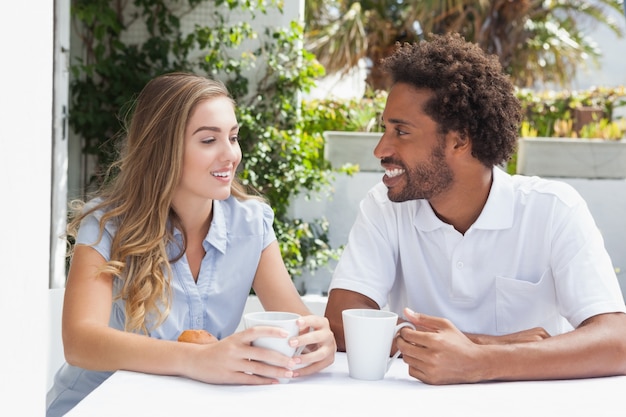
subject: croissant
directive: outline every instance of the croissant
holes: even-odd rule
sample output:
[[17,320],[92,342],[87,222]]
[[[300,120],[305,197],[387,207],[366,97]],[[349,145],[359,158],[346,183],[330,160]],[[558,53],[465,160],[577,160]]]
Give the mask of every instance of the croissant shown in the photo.
[[217,342],[217,338],[210,333],[205,330],[199,329],[189,329],[183,331],[179,336],[177,340],[180,342],[184,342],[202,344],[207,344]]

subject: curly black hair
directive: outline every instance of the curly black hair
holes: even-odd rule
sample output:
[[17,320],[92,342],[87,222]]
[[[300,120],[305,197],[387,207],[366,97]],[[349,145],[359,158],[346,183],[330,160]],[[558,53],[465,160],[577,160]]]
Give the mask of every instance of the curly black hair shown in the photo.
[[468,42],[457,33],[442,35],[430,35],[428,40],[423,40],[414,44],[399,44],[394,54],[382,60],[382,67],[391,77],[393,83],[406,83],[416,88],[432,90],[434,94],[425,106],[424,112],[436,122],[441,133],[456,131],[470,138],[472,145],[472,155],[486,166],[491,167],[508,161],[516,149],[519,128],[522,118],[521,105],[515,95],[515,89],[508,76],[504,74],[497,57],[488,55],[475,44]]

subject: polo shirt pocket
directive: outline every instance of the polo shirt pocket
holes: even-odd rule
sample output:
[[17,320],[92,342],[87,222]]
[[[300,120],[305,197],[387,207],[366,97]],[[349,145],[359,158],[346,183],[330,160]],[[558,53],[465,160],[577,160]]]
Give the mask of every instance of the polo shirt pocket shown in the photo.
[[542,327],[551,334],[559,330],[560,316],[558,311],[554,281],[551,270],[547,269],[542,274],[539,280],[535,282],[519,279],[497,276],[495,281],[496,297],[496,326],[498,334],[508,334],[530,329],[536,327]]

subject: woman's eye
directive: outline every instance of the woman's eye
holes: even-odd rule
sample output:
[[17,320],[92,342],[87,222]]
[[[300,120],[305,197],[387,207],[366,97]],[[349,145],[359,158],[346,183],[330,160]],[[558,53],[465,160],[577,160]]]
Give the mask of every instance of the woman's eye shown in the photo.
[[215,141],[215,138],[211,137],[210,138],[206,138],[201,141],[203,143],[207,144],[211,143]]
[[239,135],[233,135],[235,136],[231,136],[230,139],[233,142],[238,142],[240,139]]

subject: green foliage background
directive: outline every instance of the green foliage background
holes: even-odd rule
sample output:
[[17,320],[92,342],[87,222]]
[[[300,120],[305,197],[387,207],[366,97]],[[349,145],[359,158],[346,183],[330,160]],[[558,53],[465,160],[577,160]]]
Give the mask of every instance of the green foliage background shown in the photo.
[[[118,145],[124,134],[121,122],[134,97],[152,77],[172,71],[187,71],[206,75],[224,81],[238,104],[238,118],[242,126],[240,133],[243,158],[240,175],[244,183],[268,197],[276,215],[275,228],[285,262],[292,277],[301,274],[304,268],[317,268],[338,255],[328,244],[328,225],[323,218],[310,222],[288,217],[289,202],[297,193],[310,193],[327,186],[330,174],[323,156],[323,140],[321,133],[304,130],[299,104],[301,92],[309,90],[324,70],[301,46],[303,35],[301,26],[294,22],[288,27],[267,27],[263,33],[257,33],[249,23],[269,9],[282,10],[282,1],[274,0],[183,0],[137,0],[125,3],[112,0],[73,0],[72,5],[73,22],[85,48],[84,55],[73,60],[71,85],[70,126],[84,142],[83,153],[96,157],[97,167],[90,181],[90,188],[96,188],[106,179],[106,169],[117,156]],[[183,32],[183,19],[197,11],[200,6],[211,5],[213,12],[211,20],[202,25],[196,24],[191,31]],[[132,24],[146,29],[143,41],[125,42]],[[262,75],[252,91],[246,74]],[[238,13],[239,19],[228,19],[231,13]],[[256,45],[251,48],[242,47],[245,42]]]
[[[300,275],[305,268],[314,269],[337,257],[339,249],[328,246],[328,223],[322,218],[309,222],[289,216],[289,204],[298,193],[311,194],[328,186],[332,173],[323,156],[324,141],[322,134],[325,130],[381,131],[380,116],[385,105],[386,93],[368,91],[365,96],[348,100],[301,100],[301,94],[310,90],[325,71],[310,53],[303,49],[303,29],[297,22],[285,27],[267,27],[260,34],[248,23],[269,10],[282,10],[282,0],[136,0],[129,2],[114,0],[72,0],[72,13],[75,30],[81,39],[84,50],[80,57],[73,57],[71,87],[70,126],[83,141],[83,153],[96,157],[97,166],[89,184],[92,189],[104,182],[106,169],[117,156],[117,146],[123,135],[122,120],[134,97],[150,79],[157,75],[173,71],[190,71],[223,80],[238,103],[238,118],[241,124],[241,144],[244,155],[240,175],[244,183],[259,191],[268,198],[276,214],[275,228],[285,263],[292,276]],[[597,89],[580,93],[540,94],[523,90],[517,92],[525,112],[524,134],[531,130],[538,136],[551,136],[557,123],[571,118],[571,110],[580,105],[602,107],[609,123],[615,108],[626,104],[624,88],[616,89]],[[200,7],[211,6],[213,11],[207,22],[184,29],[183,20],[198,11]],[[146,31],[141,41],[128,41],[130,31],[138,27]],[[255,74],[255,86],[251,87],[249,74]],[[510,173],[515,171],[514,158],[509,167]],[[235,12],[239,18],[229,18]]]

